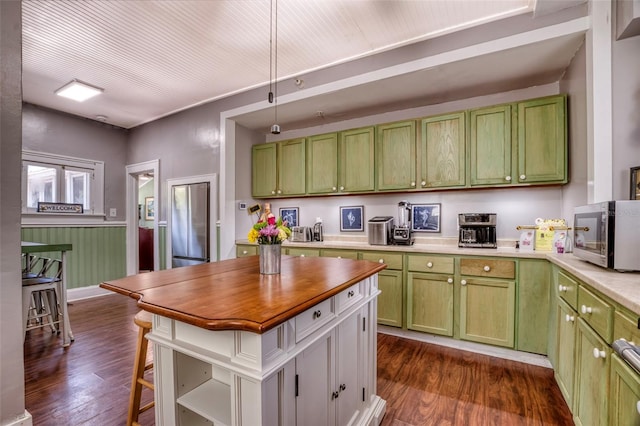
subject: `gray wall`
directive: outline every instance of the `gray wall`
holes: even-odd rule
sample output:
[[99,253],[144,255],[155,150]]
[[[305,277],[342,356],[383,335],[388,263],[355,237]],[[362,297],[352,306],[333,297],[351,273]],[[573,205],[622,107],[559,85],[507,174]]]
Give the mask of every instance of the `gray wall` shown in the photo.
[[22,66],[21,47],[21,3],[16,1],[0,1],[0,56],[2,60],[2,67],[0,83],[0,203],[2,207],[0,211],[0,424],[8,424],[25,416],[25,401],[22,318],[21,300],[22,295],[19,283],[21,278],[20,263],[20,194],[17,190],[21,185],[21,70]]
[[[125,172],[128,131],[120,128],[29,104],[25,104],[23,110],[23,149],[101,161],[105,163],[104,173],[105,173],[104,204],[107,220],[125,220]],[[117,217],[108,217],[109,208],[117,208]]]
[[618,41],[613,42],[613,67],[612,72],[613,94],[613,194],[615,199],[629,199],[629,168],[640,166],[640,35]]

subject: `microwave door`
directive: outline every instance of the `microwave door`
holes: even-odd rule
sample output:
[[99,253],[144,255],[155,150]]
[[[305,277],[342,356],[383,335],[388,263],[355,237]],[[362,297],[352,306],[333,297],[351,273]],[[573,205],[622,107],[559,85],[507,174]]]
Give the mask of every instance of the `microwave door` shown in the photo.
[[575,247],[595,254],[600,255],[603,248],[603,238],[607,238],[602,233],[602,227],[600,222],[601,216],[601,212],[595,212],[593,213],[576,215],[575,222],[574,241]]

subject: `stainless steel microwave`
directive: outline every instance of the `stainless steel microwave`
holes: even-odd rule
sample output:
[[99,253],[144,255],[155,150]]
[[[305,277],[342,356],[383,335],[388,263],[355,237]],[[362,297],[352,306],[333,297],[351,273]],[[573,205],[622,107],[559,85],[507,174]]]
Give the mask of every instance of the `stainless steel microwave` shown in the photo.
[[603,202],[575,208],[574,212],[573,241],[574,248],[572,252],[575,256],[600,266],[621,271],[640,271],[640,200],[623,200]]

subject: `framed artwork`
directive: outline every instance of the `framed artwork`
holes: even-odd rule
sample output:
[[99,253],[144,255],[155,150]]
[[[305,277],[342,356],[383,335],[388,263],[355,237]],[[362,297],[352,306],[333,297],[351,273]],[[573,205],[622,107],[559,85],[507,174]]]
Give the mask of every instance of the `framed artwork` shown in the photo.
[[640,166],[630,168],[630,200],[640,200]]
[[145,197],[144,209],[145,211],[145,220],[150,221],[150,220],[154,220],[155,214],[155,210],[154,197]]
[[364,231],[363,216],[364,206],[340,206],[340,232],[351,231],[357,232],[360,231]]
[[415,204],[411,206],[412,210],[412,230],[415,232],[429,232],[438,233],[440,232],[441,204],[437,203],[438,204]]
[[284,222],[286,222],[288,227],[290,228],[294,226],[299,226],[299,207],[284,207],[279,209],[280,216]]

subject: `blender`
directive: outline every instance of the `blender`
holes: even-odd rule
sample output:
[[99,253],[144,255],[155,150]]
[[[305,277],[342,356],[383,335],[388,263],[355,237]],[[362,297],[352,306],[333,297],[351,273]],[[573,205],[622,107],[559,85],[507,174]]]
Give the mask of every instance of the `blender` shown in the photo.
[[404,245],[412,245],[414,242],[411,223],[411,205],[408,201],[404,200],[398,203],[398,223],[393,232],[393,239],[395,244]]

